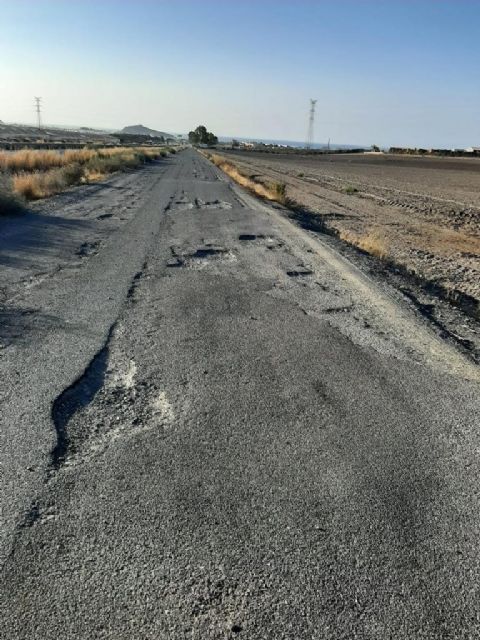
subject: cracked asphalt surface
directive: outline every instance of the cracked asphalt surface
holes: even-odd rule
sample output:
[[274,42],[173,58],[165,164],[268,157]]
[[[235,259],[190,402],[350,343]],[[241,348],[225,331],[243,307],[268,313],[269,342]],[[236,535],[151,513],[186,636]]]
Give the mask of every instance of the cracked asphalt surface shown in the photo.
[[9,639],[108,638],[113,640],[242,638],[255,639],[479,639],[479,369],[448,345],[390,289],[380,287],[315,236],[295,226],[279,209],[250,198],[192,149],[164,162],[113,180],[96,190],[81,189],[57,198],[25,218],[2,223],[0,243],[2,310],[0,365],[3,383],[0,440],[2,528],[1,532],[0,637]]

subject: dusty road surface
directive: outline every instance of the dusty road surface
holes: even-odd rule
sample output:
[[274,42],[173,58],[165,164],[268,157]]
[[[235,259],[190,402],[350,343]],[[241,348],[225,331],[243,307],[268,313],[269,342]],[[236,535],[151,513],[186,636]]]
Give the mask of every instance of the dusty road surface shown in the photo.
[[480,637],[479,372],[386,287],[377,285],[318,238],[293,225],[280,210],[259,202],[237,189],[200,155],[190,149],[160,164],[52,199],[30,215],[0,223],[0,258],[2,278],[0,460],[1,464],[2,562],[0,586],[0,638],[42,640],[107,638],[112,640],[245,638],[252,639],[463,639]]

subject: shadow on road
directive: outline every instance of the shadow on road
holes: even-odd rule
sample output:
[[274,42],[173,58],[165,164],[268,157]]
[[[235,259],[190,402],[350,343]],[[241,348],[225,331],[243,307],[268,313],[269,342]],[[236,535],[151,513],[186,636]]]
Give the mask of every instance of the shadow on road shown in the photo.
[[0,266],[9,267],[42,266],[52,258],[66,252],[72,252],[78,247],[79,233],[93,228],[93,221],[89,220],[68,219],[64,217],[49,215],[38,212],[26,211],[25,214],[3,219],[0,223]]

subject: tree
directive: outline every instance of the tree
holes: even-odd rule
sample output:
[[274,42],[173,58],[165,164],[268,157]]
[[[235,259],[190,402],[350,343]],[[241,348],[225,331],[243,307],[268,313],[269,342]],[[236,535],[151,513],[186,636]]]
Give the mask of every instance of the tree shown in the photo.
[[200,138],[196,132],[197,131],[190,131],[188,134],[188,138],[190,143],[193,144],[199,144],[200,140]]
[[194,131],[190,131],[188,135],[189,142],[192,144],[205,144],[209,146],[214,145],[218,143],[218,138],[212,133],[207,131],[206,127],[203,125],[199,125]]
[[209,132],[207,132],[206,137],[206,144],[210,146],[216,145],[218,142],[218,138],[213,133]]

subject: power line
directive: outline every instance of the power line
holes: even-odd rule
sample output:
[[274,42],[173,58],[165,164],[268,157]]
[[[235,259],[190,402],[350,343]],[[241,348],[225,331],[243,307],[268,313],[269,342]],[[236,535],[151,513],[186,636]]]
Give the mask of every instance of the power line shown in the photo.
[[36,97],[34,98],[35,102],[35,110],[37,115],[37,119],[38,129],[42,129],[41,114],[41,104],[42,98],[40,97]]
[[312,147],[314,135],[314,128],[315,106],[318,100],[310,99],[309,121],[307,139],[306,144],[306,148],[309,149]]

